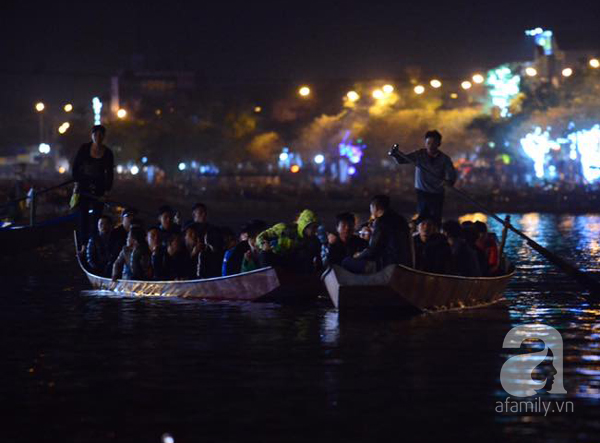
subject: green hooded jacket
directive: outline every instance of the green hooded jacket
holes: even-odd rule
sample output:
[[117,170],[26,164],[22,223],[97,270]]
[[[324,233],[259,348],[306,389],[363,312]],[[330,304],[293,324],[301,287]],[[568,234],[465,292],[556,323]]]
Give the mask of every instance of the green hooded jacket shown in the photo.
[[301,212],[296,223],[289,224],[279,223],[266,230],[257,236],[257,244],[260,249],[264,249],[264,244],[270,244],[273,252],[280,255],[285,255],[301,244],[303,237],[304,229],[312,223],[318,223],[317,216],[310,210],[306,209]]

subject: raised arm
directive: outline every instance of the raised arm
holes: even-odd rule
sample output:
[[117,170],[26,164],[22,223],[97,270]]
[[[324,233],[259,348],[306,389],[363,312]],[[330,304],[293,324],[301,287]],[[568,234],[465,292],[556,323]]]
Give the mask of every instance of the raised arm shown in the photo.
[[400,155],[398,146],[394,144],[394,147],[390,150],[389,155],[394,158],[397,163],[402,165],[403,164],[408,164],[412,162],[408,160],[405,157],[409,158],[413,162],[417,162],[417,155],[418,151],[414,151],[405,155],[405,156],[406,157]]

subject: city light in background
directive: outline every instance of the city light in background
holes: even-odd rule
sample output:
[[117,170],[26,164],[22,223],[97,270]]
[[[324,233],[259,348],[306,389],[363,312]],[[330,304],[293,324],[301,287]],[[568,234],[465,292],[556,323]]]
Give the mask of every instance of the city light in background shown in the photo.
[[389,94],[390,94],[394,91],[394,87],[392,85],[388,84],[385,84],[382,89],[384,93]]
[[414,92],[419,95],[423,94],[425,91],[425,87],[421,85],[418,85],[414,87]]
[[63,110],[64,108],[64,111],[68,113],[73,111],[73,105],[69,103],[67,103],[66,105],[65,103]]
[[349,91],[346,95],[347,99],[351,102],[355,102],[359,100],[360,98],[359,94],[355,91],[351,90],[353,91]]
[[41,112],[44,111],[45,107],[45,104],[42,102],[38,102],[37,104],[36,102],[35,108],[37,112]]
[[385,94],[384,93],[381,89],[377,89],[373,91],[372,95],[374,99],[383,99]]
[[319,165],[323,163],[325,159],[325,157],[321,154],[319,154],[314,157],[314,162]]
[[101,119],[102,103],[98,97],[94,97],[92,100],[92,106],[94,114],[94,125],[101,125]]
[[470,89],[472,87],[472,83],[468,81],[464,81],[461,83],[461,87],[466,90]]
[[537,71],[535,68],[531,67],[527,67],[525,70],[526,75],[530,77],[534,77],[537,75]]
[[49,144],[45,143],[40,143],[38,149],[41,154],[49,154],[51,150],[51,148]]
[[430,84],[433,88],[437,89],[441,87],[442,85],[441,81],[436,79],[432,79],[430,82]]
[[117,110],[117,117],[120,119],[124,119],[127,115],[127,111],[125,109],[121,108]]
[[308,97],[311,93],[311,91],[309,87],[307,86],[302,86],[299,90],[298,92],[300,96],[304,97]]
[[565,77],[569,77],[573,74],[573,70],[570,68],[566,68],[562,70],[562,75]]
[[589,63],[590,67],[595,68],[599,68],[600,66],[600,60],[593,58],[594,59],[590,59]]
[[295,174],[296,172],[297,174],[300,170],[300,166],[295,164],[291,166],[290,171]]
[[262,107],[258,106],[255,106],[254,111],[256,113],[258,113],[262,112]]
[[69,122],[65,122],[60,125],[62,126],[59,126],[58,131],[61,134],[65,134],[70,127],[70,123]]
[[472,78],[473,82],[477,84],[482,84],[485,80],[484,76],[481,74],[476,74],[472,76]]

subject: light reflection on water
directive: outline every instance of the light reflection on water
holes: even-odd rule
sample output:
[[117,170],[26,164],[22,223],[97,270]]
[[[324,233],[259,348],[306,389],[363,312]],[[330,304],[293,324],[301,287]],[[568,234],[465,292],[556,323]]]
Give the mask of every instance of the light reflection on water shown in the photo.
[[[521,237],[508,233],[506,254],[519,270],[507,291],[505,302],[485,308],[406,317],[341,315],[325,300],[312,307],[118,297],[90,289],[68,253],[52,267],[10,280],[8,296],[0,298],[0,331],[10,350],[11,377],[0,389],[0,397],[21,398],[15,403],[53,429],[57,437],[74,437],[92,429],[85,441],[106,441],[111,432],[122,439],[156,441],[166,430],[178,437],[235,440],[249,432],[266,440],[311,441],[364,440],[399,428],[421,428],[423,440],[456,437],[464,439],[490,433],[503,436],[503,441],[515,441],[526,435],[529,441],[546,441],[551,432],[555,441],[571,442],[576,433],[582,441],[596,435],[600,400],[600,305],[583,297],[584,291],[527,246]],[[564,381],[568,399],[574,401],[577,421],[570,416],[502,416],[494,413],[495,402],[506,397],[499,380],[501,366],[511,353],[501,347],[505,334],[514,326],[541,322],[560,330],[564,343]],[[511,214],[511,222],[537,242],[588,271],[600,273],[600,215],[583,215]],[[501,236],[501,225],[488,218],[489,228]],[[432,429],[431,423],[457,423],[456,428],[450,425]],[[130,411],[144,411],[144,421]],[[81,425],[65,418],[81,417]],[[308,430],[325,428],[321,435]],[[481,215],[472,214],[470,219],[482,219]],[[90,396],[100,400],[91,405]]]

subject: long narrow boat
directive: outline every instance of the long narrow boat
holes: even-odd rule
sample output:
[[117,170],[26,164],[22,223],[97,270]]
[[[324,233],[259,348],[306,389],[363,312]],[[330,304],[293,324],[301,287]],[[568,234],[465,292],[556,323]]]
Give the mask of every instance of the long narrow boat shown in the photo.
[[326,288],[335,307],[341,310],[352,308],[404,308],[422,310],[435,310],[466,307],[492,303],[501,298],[508,283],[514,274],[514,268],[505,275],[494,277],[467,277],[429,273],[420,271],[401,265],[390,265],[378,273],[367,275],[353,274],[338,266],[334,266],[324,273],[323,278]]
[[85,267],[78,253],[76,253],[79,265],[94,289],[111,291],[128,296],[143,296],[176,297],[211,300],[259,301],[275,301],[279,302],[294,301],[306,301],[316,298],[323,287],[321,283],[317,277],[294,275],[269,267],[230,276],[205,279],[170,281],[143,281],[119,279],[114,281],[94,274]]

